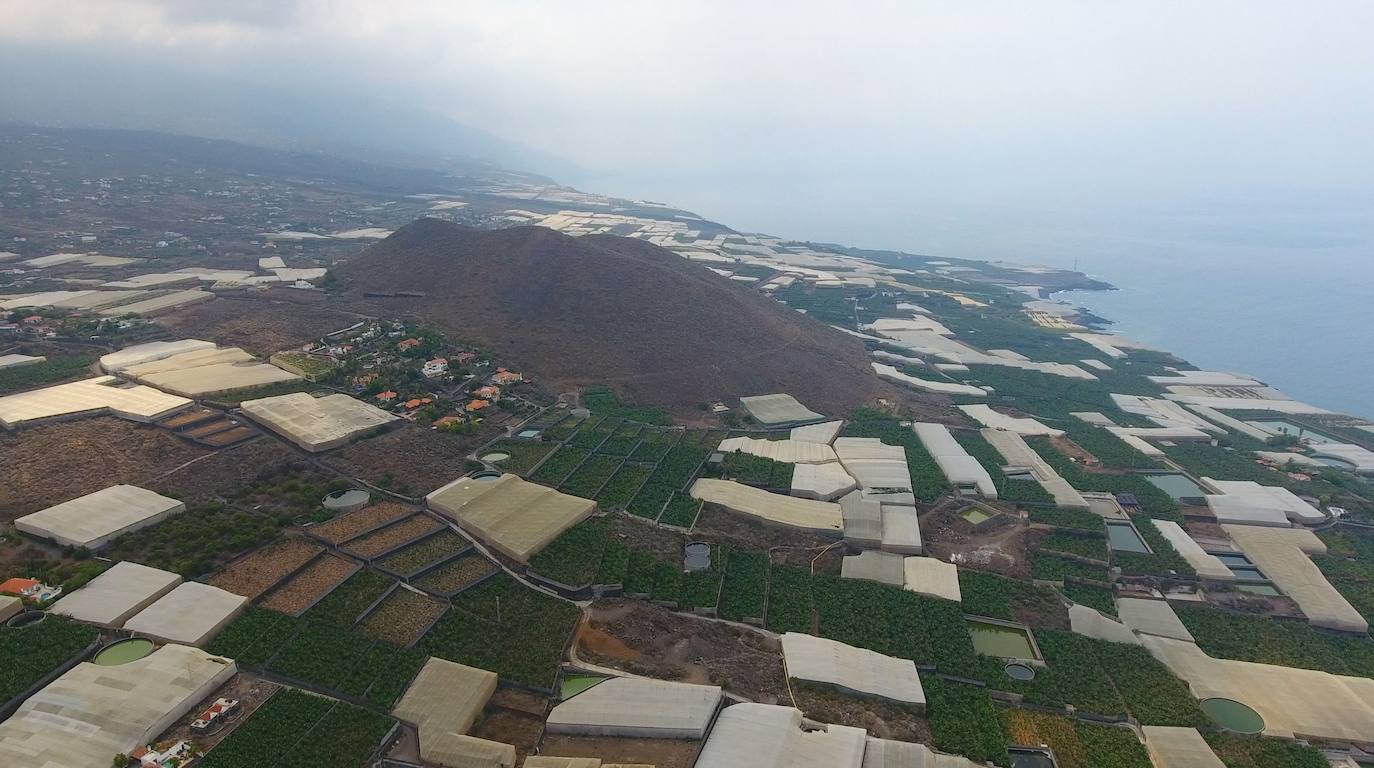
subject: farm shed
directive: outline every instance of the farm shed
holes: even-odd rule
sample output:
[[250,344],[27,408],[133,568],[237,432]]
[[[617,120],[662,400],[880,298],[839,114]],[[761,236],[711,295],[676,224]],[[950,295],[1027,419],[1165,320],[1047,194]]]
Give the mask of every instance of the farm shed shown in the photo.
[[781,637],[787,674],[792,678],[831,685],[851,693],[882,698],[924,709],[926,699],[914,662],[908,659],[895,658],[870,650],[851,646],[837,641],[794,632],[786,632]]
[[1218,581],[1235,581],[1235,574],[1222,561],[1215,556],[1207,553],[1178,523],[1172,521],[1151,519],[1150,522],[1196,572],[1200,578]]
[[1204,487],[1215,492],[1206,496],[1207,503],[1219,521],[1287,527],[1289,520],[1310,525],[1324,522],[1326,518],[1320,511],[1286,488],[1261,485],[1252,481],[1225,481],[1204,477],[1200,479]]
[[1196,699],[1225,698],[1240,702],[1254,710],[1265,720],[1265,734],[1278,736],[1367,742],[1374,741],[1374,680],[1340,676],[1320,671],[1208,657],[1195,643],[1148,635],[1141,637],[1142,644],[1175,675],[1185,681]]
[[841,574],[843,578],[870,580],[894,586],[903,586],[905,578],[903,555],[873,550],[868,550],[856,555],[843,557]]
[[296,380],[301,377],[260,360],[238,347],[212,347],[186,351],[158,359],[126,365],[117,371],[121,376],[144,383],[170,393],[194,398],[240,389]]
[[721,687],[672,682],[642,678],[617,678],[605,680],[555,706],[549,714],[546,727],[549,732],[594,736],[645,738],[702,739],[723,697]]
[[824,420],[824,416],[806,408],[790,394],[780,393],[740,398],[741,405],[755,420],[766,427],[777,428],[799,426]]
[[887,445],[877,438],[840,437],[835,441],[834,446],[836,453],[844,467],[856,480],[859,487],[865,489],[898,489],[910,491],[912,486],[904,447]]
[[[445,765],[463,765],[453,759],[453,752],[465,746],[477,747],[466,742],[454,743],[454,737],[465,735],[481,714],[487,702],[496,690],[498,677],[496,673],[436,658],[430,657],[391,713],[399,719],[414,724],[418,732],[421,755],[425,760]],[[507,746],[493,743],[493,753],[504,753]]]
[[1034,419],[1012,417],[993,410],[990,406],[983,404],[957,406],[964,413],[985,427],[1013,432],[1025,436],[1035,435],[1052,436],[1062,435],[1064,431],[1048,427]]
[[957,566],[932,557],[905,557],[903,561],[903,585],[906,590],[929,596],[958,602],[962,600]]
[[837,461],[820,464],[807,464],[799,463],[794,466],[791,483],[791,495],[802,498],[830,501],[855,489],[856,485],[855,481]]
[[772,493],[731,481],[707,478],[700,478],[692,486],[690,492],[691,496],[709,503],[718,504],[732,511],[752,516],[768,522],[822,532],[840,532],[843,525],[839,505],[835,503],[796,498]]
[[1146,746],[1152,762],[1158,768],[1225,768],[1224,763],[1216,756],[1200,733],[1194,728],[1158,726],[1143,726],[1142,730],[1146,741]]
[[1285,594],[1293,599],[1313,626],[1343,631],[1363,633],[1368,630],[1368,621],[1330,583],[1308,555],[1327,553],[1326,545],[1311,530],[1254,527],[1243,525],[1224,525],[1223,528],[1249,559]]
[[1007,461],[1007,466],[1027,469],[1044,490],[1050,494],[1058,507],[1086,511],[1091,510],[1088,501],[1061,476],[1035,451],[1025,441],[1021,435],[1011,431],[984,428],[980,435]]
[[51,611],[77,620],[113,628],[122,627],[127,620],[169,592],[183,581],[180,575],[129,561],[121,561],[82,587],[65,596],[54,604]]
[[247,416],[310,452],[321,452],[344,445],[369,432],[399,422],[399,417],[344,394],[333,394],[318,398],[306,393],[293,393],[242,402],[239,406]]
[[1121,621],[1135,632],[1192,642],[1193,636],[1175,613],[1167,601],[1143,598],[1132,598],[1122,597],[1117,600],[1117,610]]
[[137,422],[151,422],[190,406],[193,401],[187,398],[166,394],[154,388],[141,385],[130,385],[111,376],[103,376],[0,397],[0,426],[10,429],[33,422],[54,418],[99,415],[105,413]]
[[594,501],[562,493],[538,484],[527,482],[514,474],[504,474],[497,478],[460,478],[428,494],[425,500],[429,508],[454,521],[464,530],[511,558],[525,562],[566,530],[590,517],[596,506]]
[[861,768],[866,746],[866,732],[860,728],[806,721],[800,710],[790,707],[742,702],[726,708],[720,714],[694,768],[738,768],[745,765],[754,768]]
[[717,450],[726,454],[738,451],[780,462],[797,464],[834,462],[837,458],[835,452],[830,446],[825,444],[787,439],[781,440],[758,439],[749,437],[735,437],[722,440]]
[[202,645],[226,626],[247,606],[248,599],[208,585],[196,582],[184,582],[127,621],[123,629],[165,641],[190,645]]
[[150,742],[237,672],[233,661],[212,656],[196,648],[168,644],[145,657],[117,666],[103,666],[88,662],[80,663],[24,702],[11,718],[0,724],[0,766],[49,766],[65,768],[107,768],[115,754],[126,754]]
[[916,423],[914,430],[924,446],[934,459],[945,477],[960,491],[972,491],[985,498],[998,499],[998,492],[989,473],[954,437],[946,425],[934,423]]
[[15,526],[22,532],[63,545],[98,550],[122,535],[157,523],[172,515],[186,511],[184,503],[132,485],[115,485],[16,519]]
[[817,443],[827,445],[831,444],[839,434],[843,426],[843,421],[830,421],[822,423],[795,427],[790,431],[790,440]]

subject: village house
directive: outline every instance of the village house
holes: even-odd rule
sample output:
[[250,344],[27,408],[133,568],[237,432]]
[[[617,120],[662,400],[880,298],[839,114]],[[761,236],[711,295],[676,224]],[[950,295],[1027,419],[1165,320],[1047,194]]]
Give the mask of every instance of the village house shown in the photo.
[[436,358],[425,362],[422,367],[421,373],[427,378],[434,378],[448,372],[448,361],[442,358]]

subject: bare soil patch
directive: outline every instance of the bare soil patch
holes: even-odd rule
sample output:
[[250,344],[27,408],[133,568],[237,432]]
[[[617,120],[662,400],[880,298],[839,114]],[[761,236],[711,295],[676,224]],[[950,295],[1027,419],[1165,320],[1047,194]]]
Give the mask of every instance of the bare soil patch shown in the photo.
[[719,622],[697,619],[634,600],[597,601],[590,607],[590,616],[581,623],[577,641],[578,655],[591,662],[654,678],[694,683],[719,685],[736,694],[755,701],[774,703],[787,699],[780,648],[776,640],[760,633]]
[[1030,578],[1029,553],[1035,543],[1046,532],[1031,529],[1013,520],[985,531],[974,532],[968,522],[961,519],[953,508],[943,508],[921,516],[920,523],[924,548],[927,554],[962,566],[1021,579]]
[[321,545],[300,537],[290,536],[271,544],[233,562],[209,578],[209,584],[253,600],[266,592],[279,581],[314,557],[324,549]]
[[612,764],[651,765],[657,768],[692,768],[701,745],[700,741],[665,739],[594,737],[559,734],[546,734],[540,746],[540,755],[567,757],[595,757]]
[[261,605],[292,615],[298,615],[320,598],[341,584],[355,569],[357,563],[332,554],[327,554],[268,595]]
[[932,735],[926,719],[910,708],[876,698],[857,697],[794,680],[790,684],[797,705],[808,718],[821,722],[864,728],[874,737],[901,741],[931,743]]
[[542,717],[518,711],[495,707],[489,705],[482,716],[469,731],[469,735],[479,738],[487,739],[515,746],[517,754],[517,763],[522,762],[525,757],[535,752],[543,732],[543,721]]
[[469,454],[502,431],[497,419],[488,419],[477,432],[467,435],[436,431],[416,424],[408,424],[379,436],[359,441],[338,450],[324,459],[325,463],[350,476],[362,479],[372,484],[412,497],[424,495],[458,478],[468,471],[466,464]]
[[156,322],[185,337],[209,340],[228,346],[238,346],[263,357],[280,350],[292,348],[358,322],[359,316],[326,305],[327,296],[313,292],[282,290],[245,298],[224,298],[195,305],[186,309],[158,318]]
[[231,448],[158,480],[149,487],[158,492],[171,494],[189,502],[199,502],[231,498],[247,486],[291,473],[311,470],[308,461],[278,441],[271,439],[260,439]]
[[324,523],[312,526],[307,530],[310,534],[334,544],[340,544],[363,532],[410,514],[416,510],[412,508],[396,502],[381,502],[353,512],[342,515]]
[[424,514],[417,514],[405,520],[378,531],[359,538],[349,543],[344,549],[349,553],[364,558],[374,557],[392,548],[443,528],[442,524]]
[[0,519],[5,522],[118,483],[139,484],[210,452],[174,436],[167,431],[113,417],[98,417],[43,425],[0,435]]

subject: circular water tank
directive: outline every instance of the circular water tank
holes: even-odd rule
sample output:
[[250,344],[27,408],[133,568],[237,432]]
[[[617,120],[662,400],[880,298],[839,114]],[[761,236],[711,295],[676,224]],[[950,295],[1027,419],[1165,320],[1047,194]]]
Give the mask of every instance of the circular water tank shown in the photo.
[[1019,681],[1028,681],[1033,679],[1036,673],[1032,666],[1020,663],[1010,663],[1005,666],[1004,671],[1011,679]]
[[689,542],[684,549],[684,567],[687,572],[697,572],[711,569],[711,546],[703,542]]
[[346,512],[356,510],[366,506],[370,499],[370,494],[365,491],[354,489],[345,489],[328,494],[322,501],[323,506],[327,509],[337,512]]
[[7,626],[14,628],[18,628],[35,625],[45,620],[48,614],[46,612],[38,610],[28,610],[14,616],[7,621]]
[[470,475],[473,479],[485,481],[492,481],[498,479],[502,476],[502,472],[495,470],[483,470]]

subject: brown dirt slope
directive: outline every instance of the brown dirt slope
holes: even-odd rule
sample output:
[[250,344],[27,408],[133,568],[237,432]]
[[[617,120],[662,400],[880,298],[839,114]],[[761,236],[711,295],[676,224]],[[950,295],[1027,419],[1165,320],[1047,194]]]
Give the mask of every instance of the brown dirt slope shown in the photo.
[[[571,237],[533,226],[487,232],[433,219],[419,219],[338,268],[357,305],[380,316],[412,311],[458,339],[467,339],[490,348],[503,361],[523,367],[558,389],[609,383],[623,398],[638,404],[663,405],[684,414],[707,402],[781,391],[790,392],[814,410],[835,416],[880,397],[910,399],[874,376],[862,343],[650,243],[613,236]],[[363,300],[363,292],[424,291],[425,298]]]

